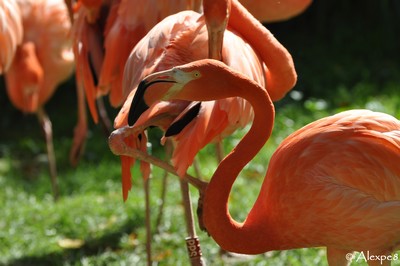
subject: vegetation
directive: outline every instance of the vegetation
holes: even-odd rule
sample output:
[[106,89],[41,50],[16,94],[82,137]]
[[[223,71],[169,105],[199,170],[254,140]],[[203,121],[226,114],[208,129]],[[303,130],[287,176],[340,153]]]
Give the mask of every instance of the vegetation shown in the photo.
[[[126,203],[122,202],[119,159],[109,151],[106,137],[99,126],[90,124],[90,132],[83,157],[76,169],[69,166],[68,155],[76,114],[74,83],[73,78],[60,88],[46,107],[53,122],[56,153],[62,198],[55,204],[52,199],[43,137],[35,117],[22,114],[11,106],[4,91],[0,92],[2,115],[0,122],[0,200],[0,265],[145,265],[144,199],[143,184],[137,169],[133,169],[134,185]],[[400,59],[398,47],[399,42],[399,23],[393,23],[400,10],[396,1],[381,0],[368,3],[344,0],[315,2],[305,14],[288,22],[273,24],[267,27],[288,47],[294,57],[299,77],[299,81],[294,91],[276,105],[277,113],[273,136],[253,162],[246,167],[235,184],[230,204],[231,211],[236,220],[244,219],[257,194],[271,155],[279,143],[292,132],[304,125],[319,118],[347,109],[362,108],[385,112],[400,118]],[[153,258],[161,265],[187,265],[188,261],[184,241],[186,236],[178,182],[176,177],[169,177],[166,207],[159,231],[153,238]],[[219,254],[219,249],[212,239],[198,229],[204,255],[209,265],[326,265],[325,249],[321,248],[292,250],[279,252],[275,251],[256,256],[227,257]],[[208,179],[216,167],[215,158],[208,155],[213,153],[213,146],[207,146],[198,156],[202,176]],[[153,214],[157,213],[163,171],[154,167],[151,181]],[[162,157],[164,152],[158,143],[160,132],[151,130],[152,152]],[[224,142],[225,150],[229,151],[240,139],[247,130],[242,129]],[[117,110],[110,110],[110,117],[115,116]],[[356,265],[366,265],[362,258]],[[193,199],[197,198],[197,192],[192,190]],[[393,265],[399,265],[400,261],[393,261]]]

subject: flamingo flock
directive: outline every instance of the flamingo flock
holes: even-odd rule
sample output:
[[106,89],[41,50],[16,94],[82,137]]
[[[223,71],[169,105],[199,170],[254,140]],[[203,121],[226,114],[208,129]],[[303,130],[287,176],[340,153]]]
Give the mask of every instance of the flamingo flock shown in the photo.
[[[204,265],[199,238],[196,234],[188,183],[199,189],[198,224],[225,251],[246,254],[259,254],[269,251],[326,246],[328,265],[349,265],[346,255],[356,251],[367,252],[379,257],[387,257],[400,248],[400,121],[390,115],[366,110],[350,110],[312,122],[288,136],[279,146],[271,158],[257,198],[243,222],[234,221],[229,212],[230,191],[241,170],[258,154],[272,134],[275,115],[274,102],[281,100],[296,85],[297,75],[291,54],[262,23],[287,20],[301,13],[311,4],[312,0],[201,0],[82,0],[72,1],[52,0],[1,0],[0,5],[0,73],[5,76],[7,92],[12,104],[23,112],[36,114],[45,134],[53,195],[55,200],[60,196],[52,137],[51,123],[44,109],[57,87],[75,71],[77,92],[78,119],[70,153],[70,164],[77,165],[82,154],[87,132],[86,103],[93,122],[103,124],[111,151],[121,159],[122,198],[126,201],[132,188],[131,168],[139,159],[146,197],[147,265],[152,265],[149,184],[152,163],[177,176],[180,182],[187,226],[187,248],[191,265]],[[219,165],[207,182],[186,173],[201,149],[211,143],[216,144],[216,155]],[[164,132],[161,142],[171,144],[170,160],[163,161],[152,156],[147,149],[147,128],[156,126]],[[224,138],[251,123],[250,130],[227,156],[220,144]],[[120,109],[112,126],[103,103],[106,95],[112,107]],[[390,260],[368,261],[369,265],[390,264]]]

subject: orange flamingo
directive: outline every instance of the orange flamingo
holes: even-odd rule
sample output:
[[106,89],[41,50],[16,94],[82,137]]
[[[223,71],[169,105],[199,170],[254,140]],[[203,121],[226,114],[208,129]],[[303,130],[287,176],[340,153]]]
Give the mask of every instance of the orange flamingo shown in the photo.
[[[246,19],[252,22],[256,33],[247,35],[249,39],[260,52],[261,56],[267,64],[269,68],[265,70],[257,55],[249,45],[239,36],[231,32],[227,33],[226,42],[230,44],[222,51],[222,43],[225,29],[228,23],[231,1],[204,1],[204,17],[196,12],[186,11],[169,17],[158,24],[139,42],[132,52],[127,62],[125,73],[125,89],[135,88],[139,80],[149,73],[162,69],[203,58],[209,57],[222,60],[246,74],[264,86],[265,74],[268,78],[271,93],[275,92],[275,100],[281,98],[295,84],[296,76],[290,55],[283,46],[278,43],[267,30],[246,11],[238,2],[234,2],[234,8],[237,19],[229,22],[233,25],[239,24],[240,19]],[[174,139],[176,143],[172,160],[180,176],[184,175],[199,150],[219,135],[228,134],[238,127],[247,124],[252,118],[252,113],[247,103],[241,99],[229,99],[216,102],[203,103],[198,117],[178,135]],[[141,125],[155,125],[160,126],[169,134],[172,127],[190,112],[195,105],[181,102],[170,105],[157,105],[153,110],[149,110],[147,118]],[[123,195],[125,200],[131,187],[130,167],[134,164],[134,159],[121,155],[123,190]],[[115,128],[120,128],[127,125],[130,100],[128,99],[115,121]],[[132,148],[145,148],[145,142],[135,141],[137,135],[142,133],[136,133],[130,138],[125,138],[126,144]],[[190,198],[186,195],[184,202],[190,206]],[[241,119],[237,119],[237,113],[242,113]],[[243,27],[235,26],[243,31]],[[147,163],[142,162],[142,167]]]
[[21,44],[23,35],[22,19],[20,10],[15,0],[5,0],[0,3],[0,74],[7,72],[12,62],[17,49],[17,46]]
[[[229,215],[228,200],[232,185],[245,165],[257,154],[271,135],[274,119],[274,106],[268,94],[261,86],[244,75],[217,61],[208,59],[195,62],[150,75],[144,79],[139,87],[140,94],[133,99],[132,106],[134,112],[141,112],[139,107],[144,104],[150,106],[161,100],[168,101],[177,99],[192,101],[207,101],[236,96],[244,98],[250,102],[254,110],[255,115],[252,127],[235,148],[219,165],[204,191],[203,220],[206,230],[221,247],[229,251],[250,254],[262,253],[268,251],[322,246],[326,246],[328,262],[332,265],[348,265],[346,254],[355,251],[369,252],[375,256],[388,256],[399,248],[400,236],[400,121],[390,115],[364,110],[351,110],[318,120],[293,133],[282,142],[272,157],[258,197],[244,222],[237,222]],[[382,264],[382,261],[371,261],[369,265]],[[384,264],[391,264],[388,259]]]
[[91,115],[95,123],[98,123],[100,114],[102,124],[108,131],[109,127],[101,96],[109,94],[110,103],[114,107],[118,107],[123,102],[122,88],[123,68],[131,50],[142,37],[159,21],[166,16],[195,5],[188,0],[155,0],[147,1],[135,0],[131,1],[123,0],[104,1],[100,0],[80,0],[75,7],[75,21],[73,27],[74,50],[76,61],[76,77],[79,100],[78,123],[75,130],[74,143],[70,153],[70,161],[76,165],[82,152],[87,132],[87,125],[86,110],[83,103],[85,93]]
[[[82,0],[74,27],[74,49],[77,60],[77,82],[80,91],[85,90],[90,111],[93,119],[97,123],[99,115],[96,108],[96,99],[108,94],[112,106],[117,107],[123,102],[122,87],[122,76],[125,63],[132,49],[136,44],[158,21],[171,14],[192,7],[196,1],[182,0],[155,0],[147,1],[135,0],[131,1],[125,0],[106,1],[96,0]],[[150,259],[151,241],[149,213],[149,184],[150,168],[149,164],[141,163],[141,169],[144,180],[146,195],[146,211],[147,245],[148,259]],[[141,134],[141,140],[126,140],[129,144],[143,151],[147,149],[146,144],[147,140],[145,134]],[[121,161],[128,163],[128,167],[122,167],[122,176],[126,176],[125,172],[130,172],[130,166],[134,161],[121,155]],[[75,151],[79,150],[79,143],[77,143],[70,156],[72,161],[76,160]],[[127,194],[123,193],[123,199],[127,200]],[[122,180],[124,188],[126,179]]]
[[259,20],[263,22],[275,22],[287,20],[292,18],[300,14],[309,7],[312,2],[312,0],[257,0],[240,0],[241,3]]
[[16,107],[25,113],[36,113],[45,134],[52,186],[54,198],[57,199],[59,193],[58,191],[56,165],[52,140],[52,133],[51,122],[44,110],[43,106],[53,94],[58,85],[72,74],[73,66],[73,57],[69,35],[71,25],[68,14],[67,8],[62,0],[22,0],[17,2],[21,12],[23,27],[23,39],[21,44],[17,47],[15,56],[5,76],[6,85],[8,94],[11,101]]
[[77,13],[74,25],[74,50],[78,66],[81,66],[77,70],[77,82],[79,86],[83,87],[86,93],[90,112],[94,121],[98,123],[98,113],[96,107],[95,100],[101,96],[109,94],[110,98],[110,102],[113,107],[119,107],[124,99],[122,93],[122,85],[123,69],[126,61],[132,49],[136,44],[154,25],[166,16],[185,9],[189,7],[188,0],[163,1],[159,0],[146,1],[134,0],[135,1],[121,0],[106,1],[98,0],[81,0]]
[[[179,13],[164,20],[153,28],[136,46],[126,64],[125,77],[125,88],[128,92],[132,90],[114,123],[114,128],[120,128],[128,124],[128,115],[131,102],[136,90],[133,90],[144,76],[173,66],[208,57],[207,50],[211,51],[210,56],[221,54],[213,51],[221,50],[223,38],[228,38],[222,52],[222,60],[232,67],[244,73],[264,86],[266,80],[266,88],[274,100],[279,100],[293,87],[296,81],[296,74],[291,56],[287,50],[275,39],[271,33],[256,20],[251,15],[238,1],[233,0],[230,18],[218,11],[226,9],[215,9],[209,18],[214,26],[210,30],[210,41],[212,47],[208,48],[208,37],[204,21],[198,13],[188,11]],[[172,161],[181,177],[192,163],[195,156],[199,150],[214,139],[228,135],[238,127],[243,126],[250,122],[252,118],[251,110],[246,102],[239,98],[235,99],[231,98],[215,102],[205,103],[195,122],[185,128],[175,137],[176,143]],[[223,35],[224,21],[229,18],[228,26],[233,30]],[[205,11],[212,1],[204,1]],[[129,124],[133,125],[136,118],[132,116]],[[224,1],[227,6],[232,1]],[[238,120],[238,113],[242,114]],[[262,66],[264,61],[267,67]],[[220,33],[219,37],[214,33]]]

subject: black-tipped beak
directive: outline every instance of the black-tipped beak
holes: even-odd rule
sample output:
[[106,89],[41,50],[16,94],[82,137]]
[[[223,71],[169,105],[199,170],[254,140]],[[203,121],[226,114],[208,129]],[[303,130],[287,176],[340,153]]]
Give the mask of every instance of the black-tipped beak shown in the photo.
[[150,83],[149,84],[146,80],[142,80],[139,85],[135,94],[132,101],[128,115],[128,125],[130,126],[134,125],[139,118],[142,113],[146,111],[149,107],[144,101],[144,95],[145,91]]
[[193,119],[197,117],[200,111],[201,106],[201,102],[192,102],[183,112],[168,128],[165,133],[165,137],[168,137],[176,135],[180,133]]
[[128,124],[129,126],[133,126],[139,118],[149,107],[145,102],[144,100],[144,96],[147,89],[148,88],[152,85],[156,83],[177,83],[173,80],[167,79],[161,79],[164,78],[170,78],[167,76],[158,76],[158,75],[163,72],[159,72],[148,76],[147,78],[141,81],[133,98],[128,115]]

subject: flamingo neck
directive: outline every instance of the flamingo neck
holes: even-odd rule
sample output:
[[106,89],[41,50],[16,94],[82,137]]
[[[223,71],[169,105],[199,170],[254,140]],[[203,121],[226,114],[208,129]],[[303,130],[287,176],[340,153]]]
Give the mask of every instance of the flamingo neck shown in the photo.
[[208,34],[208,38],[209,54],[208,58],[214,59],[222,61],[222,52],[224,35],[228,22],[230,14],[231,6],[231,0],[223,0],[219,1],[211,0],[203,0],[203,8],[205,21],[207,28]]
[[234,252],[250,254],[262,253],[270,249],[274,243],[274,236],[269,232],[274,232],[273,227],[268,225],[267,216],[263,212],[256,207],[253,207],[245,221],[242,224],[234,220],[229,213],[228,204],[229,195],[232,188],[233,184],[240,172],[249,161],[258,153],[270,136],[272,130],[274,118],[274,107],[271,100],[265,90],[258,86],[257,89],[242,86],[239,96],[244,98],[250,102],[253,108],[255,116],[253,123],[249,131],[229,155],[220,163],[209,184],[205,192],[203,206],[203,222],[208,232],[223,249]]
[[292,58],[289,52],[279,42],[270,31],[265,28],[262,24],[249,13],[245,7],[240,4],[238,0],[232,0],[231,7],[231,14],[229,19],[228,26],[242,35],[259,55],[262,60],[266,64],[267,68],[265,72],[267,84],[266,86],[272,100],[275,101],[280,99],[289,91],[293,88],[297,80],[297,76]]

